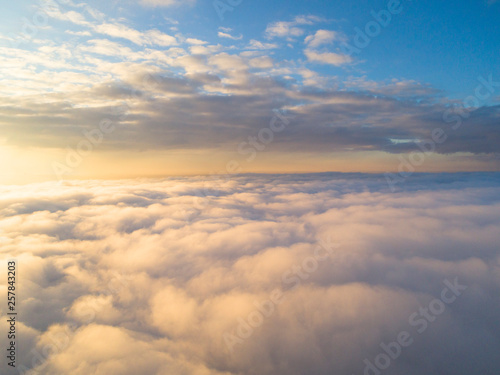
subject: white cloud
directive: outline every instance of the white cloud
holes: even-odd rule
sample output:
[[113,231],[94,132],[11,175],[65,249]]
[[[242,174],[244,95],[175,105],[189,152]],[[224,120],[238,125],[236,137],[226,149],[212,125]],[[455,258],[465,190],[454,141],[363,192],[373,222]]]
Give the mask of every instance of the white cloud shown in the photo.
[[271,24],[267,26],[265,33],[268,38],[273,38],[278,37],[285,38],[296,37],[300,36],[304,34],[304,30],[298,27],[294,26],[296,23],[290,22],[279,21]]
[[[104,16],[103,14],[86,5],[85,10],[101,22],[99,23],[91,22],[87,21],[84,15],[75,11],[71,11],[64,13],[57,7],[48,7],[45,11],[52,17],[71,22],[77,25],[86,27],[95,32],[117,38],[127,39],[136,44],[141,46],[146,45],[171,46],[177,44],[176,38],[155,29],[142,32],[117,22],[103,22]],[[89,36],[89,31],[66,31],[75,35],[84,36]]]
[[178,6],[187,5],[191,6],[195,4],[197,0],[141,0],[140,3],[146,6],[150,6],[155,7],[157,6],[162,7],[167,7]]
[[[180,178],[126,181],[81,181],[0,187],[0,223],[4,256],[17,259],[23,286],[18,298],[20,316],[18,326],[23,345],[19,347],[18,368],[36,366],[32,372],[43,375],[90,374],[264,375],[362,373],[366,357],[372,361],[382,350],[379,344],[393,342],[401,331],[408,331],[415,340],[384,373],[391,374],[439,375],[442,367],[457,375],[476,373],[492,375],[500,365],[498,336],[500,273],[499,235],[500,175],[489,173],[448,175],[413,174],[396,193],[390,193],[383,176],[355,174],[232,176],[228,179]],[[455,280],[469,288],[432,321],[421,335],[409,321],[409,316],[441,295],[444,279]],[[223,334],[235,331],[276,288],[282,290],[282,302],[229,353]],[[341,246],[330,249],[330,256],[314,265],[312,261],[318,240],[329,238]],[[207,196],[204,208],[195,208],[195,198],[203,190]],[[5,295],[7,277],[3,269],[0,288]],[[3,355],[0,366],[7,366]]]
[[146,45],[150,44],[162,46],[171,46],[177,44],[176,38],[157,30],[150,30],[143,32],[136,30],[122,24],[117,23],[115,24],[106,23],[94,26],[94,30],[99,33],[107,35],[116,38],[127,39],[138,45]]
[[80,26],[90,26],[91,24],[86,20],[84,15],[78,12],[74,11],[69,11],[63,14],[58,7],[49,7],[43,10],[51,17],[61,20],[68,21]]
[[312,15],[299,15],[301,16],[296,16],[294,20],[294,23],[302,25],[312,25],[324,21],[324,19],[320,17]]
[[204,45],[208,43],[208,42],[194,38],[187,38],[186,41],[186,43],[193,45]]
[[246,49],[263,50],[273,49],[278,48],[278,45],[273,43],[263,43],[259,41],[252,39]]
[[209,46],[201,45],[194,45],[189,48],[190,53],[194,55],[213,55],[220,51],[223,48],[219,45],[207,45]]
[[302,36],[304,32],[303,28],[296,26],[312,25],[318,22],[322,22],[321,18],[314,16],[296,16],[293,21],[288,22],[284,21],[280,21],[274,22],[268,25],[265,32],[266,37],[270,39],[278,37],[281,38],[285,38],[288,40],[292,40],[296,37]]
[[139,59],[143,56],[141,54],[134,52],[129,48],[122,45],[118,43],[103,39],[94,39],[87,41],[86,45],[82,45],[78,48],[83,51],[94,53],[107,56],[113,56],[115,57],[120,56],[129,60],[133,60],[134,61]]
[[339,36],[337,32],[326,30],[318,30],[315,34],[307,36],[305,39],[305,43],[311,48],[316,48],[322,45],[327,44],[331,44],[334,40],[338,40]]
[[144,31],[143,37],[144,43],[149,44],[151,44],[161,46],[173,46],[177,44],[176,38],[167,34],[164,33],[158,30],[149,30],[145,32]]
[[315,50],[306,49],[304,52],[309,62],[333,65],[336,66],[341,66],[352,62],[351,56],[347,55],[329,52],[323,52],[325,53],[314,51]]
[[222,38],[226,38],[234,40],[240,40],[244,37],[240,34],[239,36],[233,36],[225,32],[219,31],[218,34],[219,37]]
[[71,35],[82,36],[91,36],[91,33],[88,31],[76,31],[66,30],[66,34],[67,33]]

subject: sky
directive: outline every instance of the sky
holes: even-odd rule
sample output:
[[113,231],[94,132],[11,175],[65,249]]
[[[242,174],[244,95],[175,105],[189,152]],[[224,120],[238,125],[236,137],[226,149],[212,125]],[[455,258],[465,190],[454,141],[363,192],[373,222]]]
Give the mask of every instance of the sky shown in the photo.
[[[9,368],[5,354],[0,357],[1,374],[54,375],[374,375],[375,364],[387,375],[498,374],[499,358],[500,265],[499,246],[500,177],[499,173],[417,174],[391,193],[384,180],[370,174],[241,175],[216,182],[200,201],[197,193],[207,181],[199,177],[174,177],[163,179],[49,182],[0,187],[0,233],[2,265],[9,259],[17,259],[17,369]],[[7,266],[0,268],[0,294],[7,295]],[[0,319],[0,332],[8,332],[7,319]],[[0,315],[5,316],[6,304],[1,303]],[[396,339],[405,344],[398,351]],[[390,358],[383,347],[390,347]]]
[[[122,0],[80,2],[75,0],[21,0],[3,7],[0,25],[0,245],[0,295],[8,295],[8,261],[16,262],[16,369],[9,366],[7,356],[0,356],[1,374],[54,375],[400,375],[498,375],[500,342],[500,232],[500,31],[500,1],[402,1]],[[0,336],[5,338],[12,325],[1,318]],[[0,316],[6,317],[8,305],[0,302]]]
[[2,165],[0,184],[91,178],[123,178],[207,174],[323,172],[327,171],[392,173],[394,178],[409,170],[421,172],[499,171],[500,37],[498,22],[500,3],[494,1],[461,1],[453,4],[431,1],[285,1],[178,1],[174,0],[106,1],[41,0],[15,2],[4,9],[0,29],[0,158]]

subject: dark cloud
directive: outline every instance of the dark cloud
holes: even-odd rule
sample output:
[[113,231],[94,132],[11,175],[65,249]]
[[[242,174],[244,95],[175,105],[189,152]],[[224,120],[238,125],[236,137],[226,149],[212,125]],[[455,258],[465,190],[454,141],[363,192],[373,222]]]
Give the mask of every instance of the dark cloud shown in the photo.
[[[307,151],[381,151],[397,153],[419,150],[414,141],[431,140],[434,129],[442,129],[448,138],[434,149],[437,153],[448,154],[461,152],[479,154],[499,152],[499,106],[483,107],[472,111],[452,112],[452,107],[437,103],[430,92],[424,99],[412,86],[403,92],[352,91],[296,90],[271,79],[257,79],[244,85],[226,86],[231,95],[208,95],[203,92],[206,84],[220,85],[220,78],[214,75],[183,77],[152,75],[147,86],[110,83],[92,88],[87,95],[95,100],[112,100],[117,103],[94,107],[73,107],[64,102],[41,106],[26,99],[20,107],[6,106],[0,109],[3,134],[8,144],[65,147],[82,139],[82,132],[97,127],[104,118],[115,122],[118,130],[108,136],[99,148],[128,150],[169,149],[200,149],[217,147],[221,150],[234,151],[239,144],[263,128],[268,127],[276,108],[286,108],[290,123],[273,141],[273,150],[282,152]],[[392,140],[403,140],[405,143],[396,143]]]

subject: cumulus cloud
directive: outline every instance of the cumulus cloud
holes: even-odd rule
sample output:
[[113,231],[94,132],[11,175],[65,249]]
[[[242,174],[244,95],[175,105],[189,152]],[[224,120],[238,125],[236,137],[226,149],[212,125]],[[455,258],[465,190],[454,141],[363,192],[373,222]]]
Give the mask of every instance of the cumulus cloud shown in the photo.
[[352,63],[353,61],[352,57],[348,55],[340,53],[323,51],[319,51],[318,48],[322,46],[331,44],[335,41],[344,39],[344,36],[337,32],[328,30],[317,30],[315,34],[312,34],[306,37],[304,41],[307,46],[304,52],[309,62],[339,66]]
[[[33,370],[27,374],[157,374],[214,375],[363,374],[366,359],[372,362],[382,350],[381,343],[393,342],[403,330],[414,340],[383,372],[387,374],[438,375],[444,367],[456,375],[475,373],[494,375],[499,367],[500,256],[498,250],[499,235],[500,175],[493,173],[459,174],[414,174],[392,194],[381,175],[331,174],[311,175],[253,175],[175,178],[157,180],[81,181],[62,184],[50,183],[0,187],[0,222],[3,258],[17,258],[22,291],[19,295],[20,333],[19,368]],[[440,297],[444,286],[456,280],[467,289],[441,312],[431,316],[424,331],[417,333],[422,324],[412,324],[409,317]],[[242,338],[237,334],[243,324],[277,291],[281,292],[278,305]],[[0,289],[5,290],[5,269],[1,270]],[[226,333],[239,339],[229,346]],[[314,258],[319,248],[326,257]],[[6,369],[5,357],[0,357],[0,365]]]
[[328,30],[319,30],[314,34],[310,35],[305,38],[305,43],[309,45],[309,47],[314,48],[316,48],[322,45],[327,44],[331,44],[334,40],[338,40],[339,36],[337,32],[332,31]]
[[351,56],[347,55],[330,52],[323,52],[323,53],[312,50],[306,49],[304,52],[308,59],[308,61],[313,62],[338,66],[339,66],[353,62]]
[[304,16],[298,16],[293,19],[293,21],[279,21],[270,23],[267,27],[265,33],[266,37],[270,39],[275,38],[285,38],[288,40],[292,40],[295,38],[303,35],[305,31],[304,32],[303,26],[310,25],[323,21],[320,17],[308,15],[307,16],[303,15]]
[[186,43],[193,45],[204,45],[208,43],[208,42],[199,39],[193,38],[187,38],[186,41]]

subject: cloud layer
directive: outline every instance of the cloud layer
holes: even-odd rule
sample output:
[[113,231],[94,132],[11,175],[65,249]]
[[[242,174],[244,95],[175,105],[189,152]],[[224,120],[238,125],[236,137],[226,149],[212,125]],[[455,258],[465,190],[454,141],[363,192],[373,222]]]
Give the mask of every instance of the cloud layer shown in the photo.
[[[380,344],[394,341],[400,332],[408,331],[414,340],[383,373],[419,375],[497,373],[500,331],[499,318],[500,256],[498,252],[499,234],[500,174],[413,175],[392,194],[382,176],[357,174],[285,175],[247,175],[213,178],[185,178],[126,181],[84,181],[62,184],[49,183],[0,188],[0,219],[3,258],[16,257],[19,265],[20,365],[35,369],[28,374],[146,374],[242,375],[247,374],[362,374],[366,359],[372,362],[382,350]],[[441,296],[445,280],[456,280],[468,288],[419,334],[408,318]],[[241,324],[278,290],[283,294],[273,312],[243,340],[238,334]],[[311,260],[320,248],[330,248],[329,256]],[[227,334],[238,339],[236,344],[228,345]],[[5,269],[1,272],[2,288],[5,292]]]

